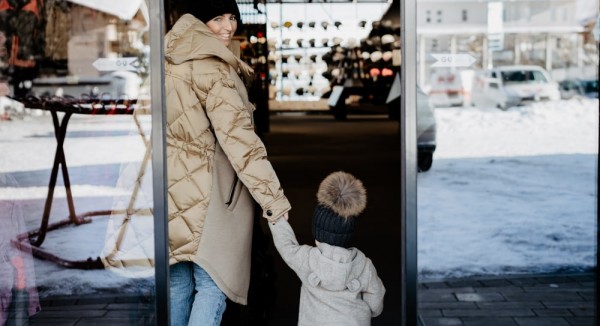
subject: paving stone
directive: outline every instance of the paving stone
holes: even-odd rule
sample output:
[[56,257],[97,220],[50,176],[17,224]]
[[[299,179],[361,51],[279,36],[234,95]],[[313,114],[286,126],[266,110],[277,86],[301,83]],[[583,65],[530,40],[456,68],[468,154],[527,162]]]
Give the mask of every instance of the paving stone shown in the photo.
[[529,308],[537,308],[542,309],[546,307],[540,302],[536,301],[517,302],[513,302],[506,301],[504,302],[478,302],[476,303],[479,308],[486,309],[506,309]]
[[519,286],[529,286],[539,283],[533,278],[511,278],[506,280],[513,284]]
[[519,326],[569,326],[569,323],[565,319],[558,317],[546,317],[528,318],[517,317],[515,320]]
[[503,286],[485,287],[475,288],[475,291],[479,293],[492,292],[525,292],[525,291],[522,286],[508,285],[507,286]]
[[105,310],[66,310],[62,310],[48,311],[43,311],[34,316],[37,318],[50,319],[50,318],[67,319],[74,319],[82,317],[100,317],[107,313]]
[[60,306],[54,306],[44,307],[43,306],[42,311],[54,311],[75,310],[101,310],[106,309],[108,305],[104,303],[99,303],[97,304],[76,305]]
[[449,288],[449,287],[446,283],[442,282],[433,282],[431,283],[420,283],[422,284],[428,289],[434,289]]
[[542,304],[548,308],[557,308],[572,309],[579,308],[594,309],[594,305],[593,302],[585,301],[576,301],[578,302],[564,301],[543,301]]
[[423,320],[425,324],[425,326],[455,326],[464,325],[462,321],[458,318],[440,318],[424,317]]
[[423,293],[429,293],[444,294],[465,293],[474,293],[476,292],[475,288],[471,287],[464,287],[460,288],[447,288],[431,289],[423,291]]
[[474,318],[468,317],[470,318],[462,318],[463,324],[466,326],[517,326],[517,324],[512,318],[508,317],[472,317]]
[[419,303],[418,305],[418,309],[454,309],[476,309],[477,307],[475,303],[473,302],[425,302],[423,303]]
[[568,322],[570,326],[596,326],[595,321],[593,317],[571,317],[569,318],[565,318]]
[[419,296],[419,301],[428,302],[456,302],[457,300],[454,294],[450,293],[431,293],[428,292],[424,293],[420,293]]
[[556,291],[554,292],[538,292],[516,293],[503,293],[505,298],[510,301],[544,301],[542,302],[551,301],[566,301],[564,300],[573,301],[583,301],[583,298],[576,293],[568,292],[560,292]]
[[594,282],[595,280],[595,278],[593,274],[591,275],[587,275],[571,275],[570,278],[578,282]]
[[537,277],[535,278],[538,282],[542,284],[557,283],[557,284],[564,283],[569,283],[574,281],[569,277],[567,276],[543,276],[541,277]]
[[593,317],[595,314],[595,309],[583,308],[570,308],[572,309],[568,309],[576,316],[581,317],[586,317],[588,316]]
[[31,326],[74,326],[78,322],[79,318],[75,319],[55,319],[31,318],[29,321],[28,325]]
[[452,288],[475,287],[480,287],[483,285],[477,280],[459,280],[457,281],[449,281],[447,282],[448,286]]
[[489,287],[508,286],[512,284],[507,280],[505,279],[492,279],[490,280],[482,280],[478,281],[481,282],[485,287]]
[[573,316],[573,313],[568,309],[534,309],[534,312],[539,316],[543,317],[558,316],[569,317]]
[[588,291],[584,292],[578,292],[580,296],[582,296],[583,299],[587,301],[592,301],[596,299],[596,293],[595,291],[591,291],[587,292]]
[[424,317],[442,317],[442,313],[441,310],[437,309],[419,309],[418,312],[418,314]]
[[103,318],[99,319],[91,318],[84,318],[78,322],[75,326],[129,326],[133,324],[129,319],[123,318]]
[[498,293],[491,292],[489,293],[456,293],[456,296],[459,301],[475,302],[490,301],[505,301],[505,299],[502,295]]
[[536,316],[531,309],[520,309],[515,309],[442,309],[443,315],[447,317],[494,317],[529,316]]

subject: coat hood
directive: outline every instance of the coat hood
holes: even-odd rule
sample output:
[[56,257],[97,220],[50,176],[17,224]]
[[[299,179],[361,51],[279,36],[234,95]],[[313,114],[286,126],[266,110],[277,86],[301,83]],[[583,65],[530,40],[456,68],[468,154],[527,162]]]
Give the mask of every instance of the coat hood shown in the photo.
[[181,64],[187,61],[204,59],[212,57],[217,57],[230,65],[241,74],[246,84],[252,81],[254,77],[254,70],[236,56],[217,37],[204,23],[190,14],[185,14],[179,19],[165,37],[165,59],[173,64]]
[[362,287],[358,278],[362,273],[367,261],[365,255],[354,247],[348,249],[331,245],[324,243],[318,243],[317,248],[310,257],[309,264],[311,271],[308,277],[308,283],[313,287],[319,286],[327,290],[334,291],[342,291],[346,289],[352,292],[358,292]]

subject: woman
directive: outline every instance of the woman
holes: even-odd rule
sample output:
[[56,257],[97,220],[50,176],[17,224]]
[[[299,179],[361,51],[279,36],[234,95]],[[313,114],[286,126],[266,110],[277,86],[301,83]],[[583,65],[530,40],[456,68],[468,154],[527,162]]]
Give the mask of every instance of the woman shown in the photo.
[[249,102],[246,88],[253,80],[253,70],[233,54],[229,47],[238,24],[240,14],[235,0],[180,1],[176,9],[182,15],[165,37],[165,64],[167,115],[167,148],[171,305],[171,325],[219,325],[225,306],[226,297],[239,304],[247,304],[250,270],[251,241],[253,222],[253,199],[262,207],[264,217],[271,221],[284,217],[291,208],[270,163],[263,143],[254,131],[252,115],[253,105]]

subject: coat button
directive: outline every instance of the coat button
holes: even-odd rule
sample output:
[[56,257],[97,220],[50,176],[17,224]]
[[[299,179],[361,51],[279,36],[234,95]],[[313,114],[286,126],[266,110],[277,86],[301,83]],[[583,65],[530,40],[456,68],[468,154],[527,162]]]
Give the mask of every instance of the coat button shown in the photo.
[[271,210],[267,210],[266,214],[269,216],[272,216],[273,214]]

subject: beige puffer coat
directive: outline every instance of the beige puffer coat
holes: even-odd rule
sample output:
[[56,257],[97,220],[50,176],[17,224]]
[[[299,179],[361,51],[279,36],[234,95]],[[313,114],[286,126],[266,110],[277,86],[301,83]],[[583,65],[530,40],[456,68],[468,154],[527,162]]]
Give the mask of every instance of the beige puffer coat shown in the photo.
[[187,14],[181,17],[165,37],[165,64],[167,115],[167,156],[170,264],[191,260],[205,269],[224,293],[234,302],[246,304],[250,270],[250,253],[252,229],[252,198],[262,207],[264,217],[272,221],[291,209],[270,163],[263,143],[254,131],[252,115],[253,107],[248,100],[246,88],[239,74],[248,85],[253,80],[253,71],[220,42],[205,24],[191,15]]

